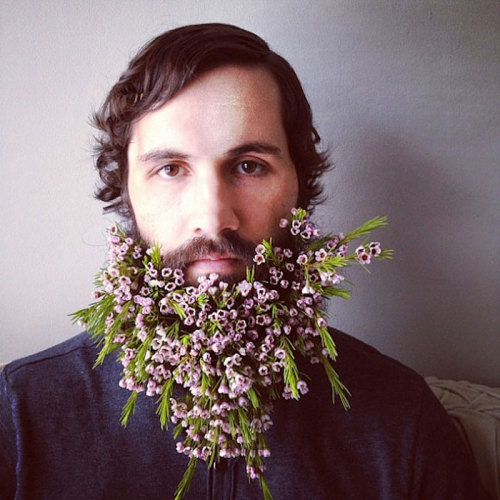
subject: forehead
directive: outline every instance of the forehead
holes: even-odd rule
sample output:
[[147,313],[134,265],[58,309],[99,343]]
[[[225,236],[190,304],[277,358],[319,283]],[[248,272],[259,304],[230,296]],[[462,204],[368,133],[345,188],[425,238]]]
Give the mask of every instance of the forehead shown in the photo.
[[132,127],[131,149],[145,150],[154,147],[173,145],[181,148],[196,149],[197,147],[211,145],[215,150],[225,147],[235,146],[238,141],[254,141],[279,142],[281,147],[286,146],[286,140],[281,117],[281,103],[279,87],[268,70],[258,67],[231,66],[222,67],[209,71],[193,81],[158,109],[148,113],[136,122]]

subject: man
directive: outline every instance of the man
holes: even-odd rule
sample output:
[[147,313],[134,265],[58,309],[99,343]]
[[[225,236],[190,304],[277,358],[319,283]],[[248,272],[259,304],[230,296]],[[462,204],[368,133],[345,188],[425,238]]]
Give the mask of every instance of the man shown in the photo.
[[[139,52],[108,96],[95,121],[101,133],[97,149],[97,166],[103,184],[97,196],[128,220],[130,235],[161,244],[167,264],[183,268],[188,284],[195,284],[199,276],[215,273],[232,282],[242,278],[256,246],[263,238],[280,238],[278,223],[295,206],[312,207],[321,192],[318,180],[329,164],[315,148],[319,138],[313,126],[310,108],[293,69],[256,35],[232,26],[211,24],[179,28],[159,36]],[[313,365],[304,369],[311,378],[309,393],[298,402],[277,400],[267,440],[271,451],[265,475],[275,499],[319,499],[484,498],[474,467],[447,415],[417,374],[341,332],[332,332],[340,355],[335,367],[351,394],[351,410],[331,404],[330,389],[324,373]],[[136,411],[125,430],[119,426],[120,412],[128,396],[118,385],[120,366],[108,358],[102,366],[92,370],[97,351],[85,333],[58,346],[8,365],[2,374],[0,492],[6,498],[172,498],[188,460],[176,452],[171,429],[162,432],[156,418],[154,401],[141,395]],[[247,481],[244,459],[222,459],[212,468],[199,463],[187,498],[262,498],[257,482]]]

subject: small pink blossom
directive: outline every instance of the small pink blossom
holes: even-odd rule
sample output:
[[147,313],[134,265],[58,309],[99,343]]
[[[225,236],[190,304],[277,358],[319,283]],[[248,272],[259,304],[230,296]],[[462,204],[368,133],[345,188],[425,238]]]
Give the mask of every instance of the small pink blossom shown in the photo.
[[306,394],[309,390],[306,382],[301,380],[297,382],[297,388],[301,394]]
[[263,255],[259,254],[258,254],[254,256],[253,261],[258,265],[260,265],[264,263],[265,261],[265,257]]
[[376,256],[380,255],[381,251],[380,243],[378,242],[371,242],[369,245],[369,251],[372,256]]
[[327,256],[327,252],[323,248],[315,252],[315,260],[319,262],[325,260],[325,259]]
[[263,244],[259,244],[255,249],[255,252],[260,255],[264,254],[265,250],[265,246]]
[[308,260],[307,255],[303,254],[300,254],[296,261],[299,265],[303,265],[307,263]]

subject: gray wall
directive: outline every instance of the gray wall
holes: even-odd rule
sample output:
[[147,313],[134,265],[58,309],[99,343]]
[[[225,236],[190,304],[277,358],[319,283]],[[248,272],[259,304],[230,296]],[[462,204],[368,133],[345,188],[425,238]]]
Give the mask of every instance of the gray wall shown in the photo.
[[104,230],[113,217],[101,217],[99,204],[90,197],[96,181],[90,155],[90,128],[87,122],[92,106],[96,108],[133,53],[151,37],[167,29],[189,23],[219,21],[237,24],[259,33],[296,68],[312,104],[317,125],[337,167],[327,178],[327,201],[317,215],[326,230],[346,230],[379,213],[390,216],[390,226],[378,235],[385,245],[396,249],[395,261],[374,266],[370,276],[358,269],[349,274],[356,283],[352,301],[333,303],[331,323],[364,340],[422,373],[500,386],[498,225],[499,39],[499,4],[496,0],[408,1],[315,0],[310,8],[303,0],[119,1],[2,1],[0,10],[0,169],[1,248],[0,271],[0,363],[43,349],[76,333],[79,328],[70,324],[67,314],[89,303],[93,277],[105,256]]

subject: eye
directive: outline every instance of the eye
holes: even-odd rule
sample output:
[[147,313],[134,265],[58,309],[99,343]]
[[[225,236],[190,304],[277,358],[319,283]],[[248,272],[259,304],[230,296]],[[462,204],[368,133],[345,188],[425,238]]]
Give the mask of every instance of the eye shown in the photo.
[[265,165],[259,162],[252,160],[245,160],[238,163],[235,168],[236,172],[240,174],[249,175],[260,175],[264,173],[266,169]]
[[165,178],[173,178],[178,176],[181,172],[181,168],[179,165],[173,164],[168,164],[163,166],[157,171],[157,172],[160,177]]

